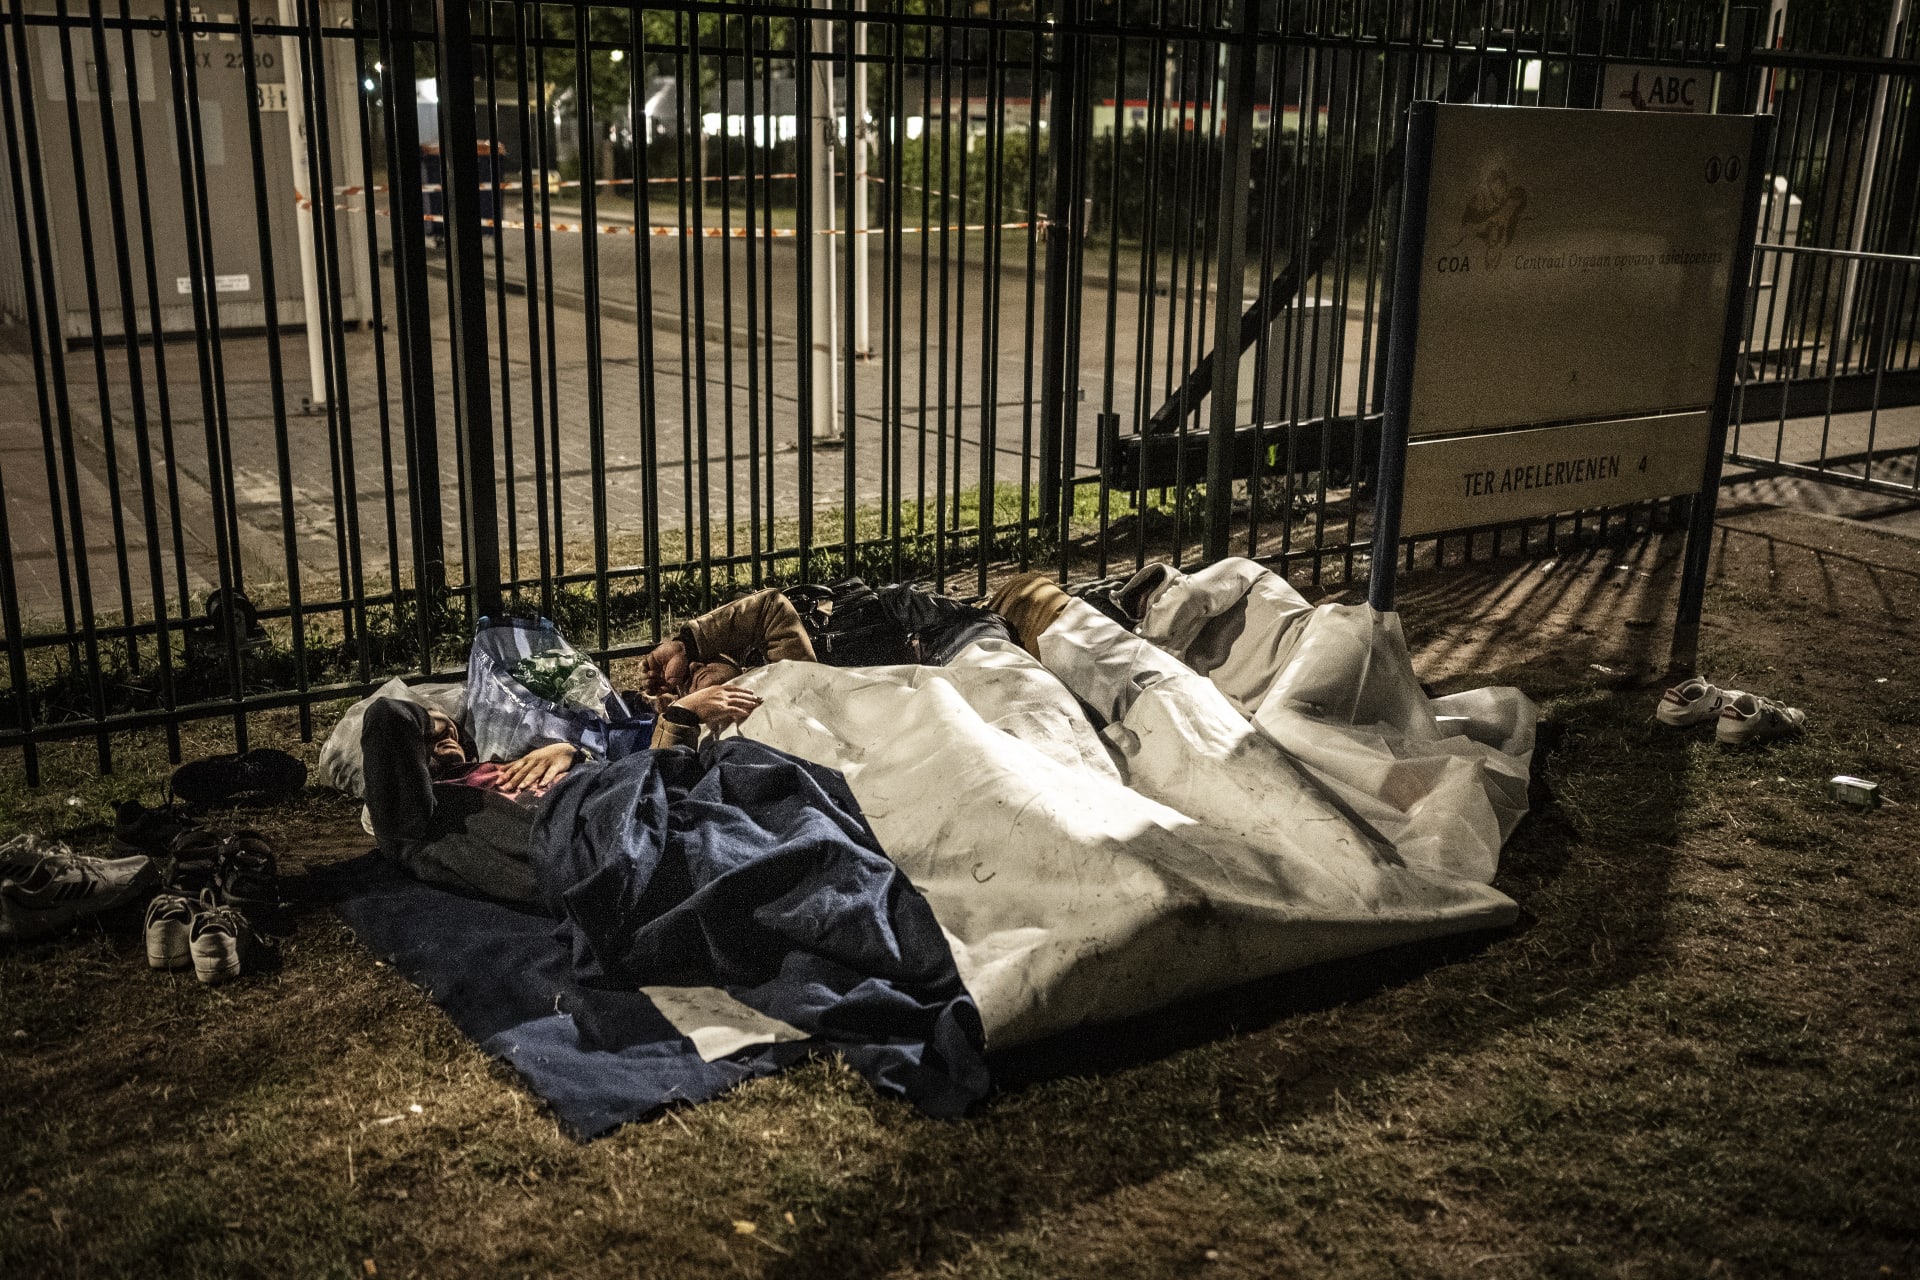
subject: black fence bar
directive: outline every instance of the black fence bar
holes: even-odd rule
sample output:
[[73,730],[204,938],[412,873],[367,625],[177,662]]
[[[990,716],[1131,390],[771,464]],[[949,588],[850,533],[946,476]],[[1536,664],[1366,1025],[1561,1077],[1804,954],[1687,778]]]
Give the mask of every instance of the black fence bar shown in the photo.
[[452,279],[450,328],[453,372],[452,408],[465,471],[465,505],[469,524],[467,582],[478,614],[499,615],[502,603],[492,409],[486,322],[484,261],[479,212],[479,174],[473,103],[473,41],[467,0],[436,0],[438,72],[450,91],[442,99],[441,128],[448,253]]
[[[1308,0],[957,5],[810,6],[687,0],[627,9],[527,0],[421,7],[380,0],[303,0],[215,21],[171,0],[1,0],[0,96],[12,169],[0,215],[0,338],[34,382],[0,394],[0,427],[40,441],[45,466],[7,474],[0,747],[90,738],[104,768],[121,730],[231,716],[236,740],[263,711],[314,706],[397,673],[455,665],[474,612],[540,611],[608,660],[636,652],[700,608],[750,586],[862,573],[985,590],[999,571],[1039,565],[1067,578],[1245,552],[1322,589],[1368,576],[1404,110],[1414,99],[1621,107],[1636,68],[1714,80],[1713,109],[1776,114],[1728,456],[1733,462],[1911,496],[1920,452],[1920,58],[1916,34],[1795,14],[1775,31],[1706,3],[1623,10],[1574,2],[1327,6]],[[1400,544],[1392,562],[1448,564],[1630,533],[1670,519],[1672,503]],[[283,102],[307,122],[282,139]],[[312,190],[293,190],[296,147]]]

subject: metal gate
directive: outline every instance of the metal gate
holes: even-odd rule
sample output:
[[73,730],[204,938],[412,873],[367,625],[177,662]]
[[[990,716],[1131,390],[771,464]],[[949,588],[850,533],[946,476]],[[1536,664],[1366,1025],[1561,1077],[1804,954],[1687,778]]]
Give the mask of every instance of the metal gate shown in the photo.
[[[228,715],[243,746],[253,711],[313,704],[459,664],[476,615],[542,612],[603,659],[641,652],[676,619],[746,587],[859,573],[978,593],[996,569],[1036,566],[1083,578],[1143,563],[1253,553],[1323,591],[1364,579],[1401,123],[1412,99],[1750,110],[1763,96],[1806,124],[1779,130],[1796,223],[1750,354],[1742,450],[1769,413],[1794,418],[1817,385],[1837,404],[1869,375],[1884,419],[1913,367],[1913,273],[1892,237],[1911,227],[1912,47],[1854,57],[1866,34],[1781,26],[1722,6],[1181,0],[798,5],[684,1],[638,9],[507,0],[417,6],[390,0],[0,0],[0,460],[6,684],[0,735],[36,776],[40,742],[88,735],[107,769],[115,732]],[[1607,536],[1665,517],[1663,505],[1459,534],[1406,550],[1437,563]]]
[[1876,20],[1836,34],[1819,29],[1821,15],[1808,13],[1790,25],[1778,18],[1755,62],[1754,107],[1776,113],[1774,183],[1757,237],[1752,323],[1730,451],[1733,460],[1777,473],[1804,475],[1911,498],[1919,495],[1920,405],[1920,31],[1911,19],[1910,0],[1894,0]]

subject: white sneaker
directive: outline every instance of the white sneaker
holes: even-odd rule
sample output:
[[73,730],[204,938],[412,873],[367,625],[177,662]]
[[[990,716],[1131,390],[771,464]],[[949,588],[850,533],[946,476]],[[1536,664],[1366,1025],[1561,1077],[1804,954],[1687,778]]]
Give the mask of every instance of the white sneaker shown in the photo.
[[0,845],[0,881],[22,881],[27,879],[51,860],[63,865],[74,856],[65,844],[32,834],[21,834]]
[[1716,738],[1721,744],[1736,745],[1765,742],[1796,735],[1804,731],[1807,719],[1804,711],[1767,698],[1742,693],[1730,699],[1722,710],[1716,726]]
[[1656,708],[1656,717],[1660,723],[1673,727],[1690,727],[1716,719],[1730,701],[1747,695],[1737,689],[1722,689],[1702,679],[1696,677],[1664,691]]
[[185,968],[193,963],[189,934],[194,915],[193,906],[187,898],[177,893],[161,893],[150,902],[145,916],[145,932],[148,963],[151,968],[166,970]]
[[232,906],[216,905],[211,890],[205,892],[191,922],[189,946],[197,978],[203,984],[214,985],[243,974],[253,943],[251,928],[243,914]]
[[160,878],[151,858],[141,856],[113,860],[72,854],[64,845],[41,841],[30,847],[9,841],[0,876],[0,938],[24,941],[48,936],[81,919],[107,911],[151,890]]

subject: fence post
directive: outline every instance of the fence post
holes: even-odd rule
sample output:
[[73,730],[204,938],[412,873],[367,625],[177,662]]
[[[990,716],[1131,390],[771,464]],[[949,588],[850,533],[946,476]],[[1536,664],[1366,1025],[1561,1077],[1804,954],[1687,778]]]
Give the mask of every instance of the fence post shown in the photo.
[[453,276],[449,320],[453,369],[452,390],[456,435],[464,464],[468,526],[464,540],[467,548],[466,579],[479,615],[498,615],[502,599],[486,305],[486,264],[481,241],[472,32],[468,0],[435,0],[444,193],[450,270]]
[[1063,441],[1077,381],[1067,370],[1074,262],[1082,218],[1076,206],[1074,174],[1084,158],[1080,134],[1080,87],[1076,74],[1082,65],[1086,36],[1073,28],[1081,14],[1081,0],[1058,0],[1056,12],[1066,29],[1054,35],[1048,115],[1049,195],[1045,233],[1046,246],[1044,328],[1042,368],[1038,523],[1052,529],[1059,524],[1066,478]]
[[1238,0],[1239,9],[1227,52],[1224,112],[1224,153],[1220,172],[1217,258],[1218,300],[1215,310],[1210,420],[1207,441],[1207,501],[1205,509],[1204,554],[1208,561],[1226,558],[1230,534],[1233,459],[1238,412],[1239,373],[1243,348],[1240,338],[1249,196],[1251,144],[1258,51],[1255,36],[1261,5],[1260,0]]
[[381,57],[385,69],[391,200],[394,212],[391,245],[394,257],[395,315],[398,323],[405,453],[411,486],[408,502],[414,549],[416,619],[422,672],[431,670],[431,616],[445,589],[444,515],[442,506],[433,353],[425,265],[425,214],[421,184],[414,41],[410,8],[393,0],[376,0]]
[[1600,108],[1604,76],[1603,21],[1596,5],[1589,0],[1578,0],[1571,14],[1567,106],[1579,108]]

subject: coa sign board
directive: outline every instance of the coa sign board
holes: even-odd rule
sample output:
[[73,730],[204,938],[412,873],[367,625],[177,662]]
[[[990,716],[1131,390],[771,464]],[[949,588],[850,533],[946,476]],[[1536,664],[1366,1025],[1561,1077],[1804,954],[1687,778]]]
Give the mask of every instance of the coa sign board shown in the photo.
[[1699,411],[1624,420],[1414,441],[1408,448],[1401,534],[1413,536],[1584,509],[1622,505],[1699,489],[1705,465],[1709,438],[1709,413]]
[[1706,407],[1714,399],[1736,247],[1753,224],[1744,212],[1754,121],[1752,117],[1440,105],[1435,112],[1408,430],[1413,438]]
[[1676,114],[1709,114],[1712,109],[1714,78],[1713,73],[1696,68],[1608,63],[1604,71],[1600,103],[1601,109]]

